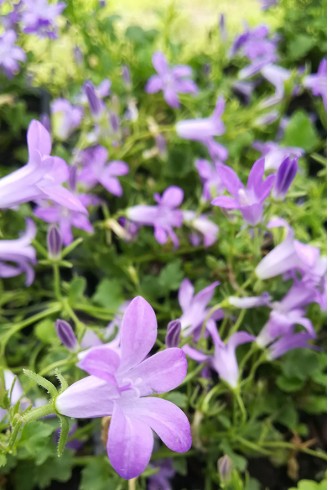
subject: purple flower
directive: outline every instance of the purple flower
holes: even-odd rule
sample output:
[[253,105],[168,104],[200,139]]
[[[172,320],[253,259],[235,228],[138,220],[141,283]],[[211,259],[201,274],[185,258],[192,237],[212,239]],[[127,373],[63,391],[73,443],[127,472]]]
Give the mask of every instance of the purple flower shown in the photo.
[[184,279],[179,287],[178,298],[179,304],[182,310],[182,316],[178,319],[181,323],[182,335],[187,336],[193,333],[197,335],[197,331],[201,328],[204,321],[206,320],[206,328],[208,328],[210,324],[215,324],[214,320],[222,319],[223,315],[222,310],[219,310],[209,316],[210,308],[208,308],[208,304],[211,300],[215,292],[215,288],[219,285],[218,281],[215,282],[203,289],[196,294],[194,294],[194,288],[192,284],[188,279]]
[[277,5],[278,4],[278,0],[258,0],[260,1],[262,10],[267,10],[272,7]]
[[20,238],[12,240],[0,240],[0,277],[13,277],[25,272],[26,276],[26,286],[29,286],[33,282],[34,276],[34,271],[32,266],[36,261],[36,254],[34,248],[30,245],[35,236],[36,232],[36,227],[32,220],[27,220],[27,224],[25,233]]
[[172,462],[172,459],[164,459],[162,460],[158,460],[152,464],[152,468],[157,468],[158,470],[156,474],[150,476],[148,482],[147,490],[173,490],[169,480],[174,476],[175,472]]
[[183,222],[183,214],[181,210],[176,209],[181,203],[183,199],[183,190],[176,186],[171,186],[164,191],[162,196],[155,194],[154,197],[157,202],[157,206],[139,205],[127,209],[126,214],[129,220],[141,225],[152,226],[154,227],[155,237],[158,243],[163,244],[167,242],[170,237],[175,247],[179,245],[178,238],[173,230],[173,227],[181,227]]
[[222,12],[219,16],[219,20],[218,24],[219,32],[221,38],[223,42],[226,42],[228,37],[225,15]]
[[196,168],[203,185],[203,190],[202,197],[207,201],[211,201],[215,195],[220,194],[224,190],[224,186],[220,174],[220,170],[221,162],[215,162],[213,164],[207,160],[203,159],[197,159],[195,163]]
[[178,346],[180,341],[181,327],[181,322],[178,320],[173,320],[171,321],[170,321],[167,327],[167,331],[165,339],[165,343],[167,347],[176,347]]
[[8,78],[12,78],[19,70],[19,62],[25,61],[26,57],[25,52],[19,47],[15,45],[16,39],[16,33],[12,30],[8,30],[0,36],[0,69],[5,73]]
[[192,235],[191,243],[196,247],[201,242],[200,235],[203,239],[204,247],[212,246],[217,240],[219,232],[219,227],[214,223],[205,215],[199,215],[193,211],[187,210],[183,212],[183,219],[185,224],[192,228],[197,232]]
[[59,338],[63,345],[69,349],[70,350],[74,350],[77,348],[78,344],[77,339],[73,330],[70,324],[64,320],[58,319],[55,324],[56,331]]
[[272,193],[274,198],[279,200],[284,199],[290,186],[296,175],[298,168],[297,159],[295,158],[286,157],[283,161],[279,167],[274,184]]
[[100,114],[104,107],[101,101],[98,97],[96,93],[94,85],[89,81],[87,81],[84,85],[84,90],[88,100],[89,105],[92,115],[97,116]]
[[269,346],[267,356],[269,360],[274,360],[283,355],[287,352],[299,348],[313,348],[310,342],[314,338],[309,334],[305,332],[294,333],[294,332],[281,337]]
[[212,139],[215,136],[222,135],[225,131],[225,127],[221,119],[221,116],[224,111],[225,103],[223,97],[219,97],[217,101],[215,109],[213,113],[210,117],[206,118],[179,121],[176,125],[177,134],[182,138],[190,140],[199,141],[205,143]]
[[47,0],[24,0],[23,5],[22,20],[23,31],[26,33],[34,33],[41,37],[47,37],[53,39],[57,38],[57,18],[65,7],[65,3],[61,2],[54,4],[48,4]]
[[59,258],[61,254],[62,244],[62,238],[60,233],[58,229],[55,225],[52,225],[48,228],[47,239],[48,256],[53,259],[57,259]]
[[238,364],[235,351],[238,346],[245,343],[251,342],[256,338],[246,332],[237,332],[231,335],[229,339],[224,343],[220,337],[215,324],[211,324],[208,329],[212,338],[214,345],[214,355],[209,356],[189,346],[184,346],[183,349],[188,356],[199,362],[205,362],[217,372],[220,378],[224,381],[233,389],[238,387],[239,373]]
[[120,355],[105,346],[92,349],[81,361],[80,366],[91,375],[75,383],[57,397],[56,406],[58,412],[69,417],[92,418],[111,415],[108,437],[107,450],[110,461],[116,471],[122,478],[131,479],[140,475],[145,469],[150,459],[153,446],[153,430],[170,449],[177,452],[187,452],[191,445],[191,433],[188,419],[182,411],[169,401],[148,395],[164,393],[177,387],[186,376],[187,364],[183,350],[176,348],[166,349],[146,359],[155,342],[157,335],[157,323],[155,313],[151,307],[142,297],[136,297],[130,304],[125,312],[121,328],[121,340]]
[[59,98],[54,100],[51,104],[52,122],[53,132],[56,137],[60,140],[65,140],[79,127],[82,120],[83,114],[83,109],[80,107],[73,106],[68,100]]
[[311,90],[312,94],[315,96],[321,96],[325,107],[327,111],[327,61],[325,57],[321,62],[319,66],[317,74],[308,75],[304,81],[304,86]]
[[96,185],[98,183],[102,185],[107,191],[116,196],[121,196],[123,192],[121,185],[117,177],[119,176],[126,175],[129,171],[128,165],[122,161],[117,161],[107,162],[108,158],[108,152],[103,146],[94,146],[83,151],[81,157],[84,164],[82,170],[79,174],[79,180],[89,189]]
[[296,147],[283,147],[274,142],[265,142],[255,141],[252,146],[261,153],[265,160],[265,170],[270,170],[272,169],[277,170],[285,159],[287,157],[292,157],[299,158],[304,154],[304,150],[300,148]]
[[259,296],[247,297],[238,297],[230,296],[228,299],[229,303],[233,306],[237,308],[246,309],[263,306],[269,306],[270,304],[271,298],[269,294],[266,292]]
[[264,172],[264,159],[262,158],[254,163],[249,175],[246,187],[242,184],[237,175],[230,167],[223,165],[220,168],[220,174],[224,185],[232,197],[224,196],[219,196],[212,201],[213,205],[221,207],[225,209],[236,209],[240,210],[246,222],[254,226],[258,224],[262,220],[263,206],[265,200],[268,196],[271,190],[275,177],[272,175],[263,180]]
[[[8,369],[3,369],[4,383],[4,388],[7,392],[10,397],[10,405],[13,406],[22,398],[24,393],[21,385],[17,377]],[[7,410],[0,407],[0,422],[4,419],[7,413]],[[29,403],[25,400],[21,405],[21,408],[26,409]]]
[[148,81],[145,88],[147,93],[155,93],[161,91],[163,91],[164,98],[168,105],[174,108],[178,108],[180,105],[178,94],[181,93],[190,93],[195,94],[198,90],[196,85],[190,78],[192,74],[192,71],[190,67],[185,65],[179,65],[172,67],[169,66],[163,53],[159,52],[154,53],[152,60],[154,67],[158,74],[151,77]]
[[262,102],[261,106],[264,108],[269,107],[278,103],[283,99],[285,90],[285,83],[291,76],[291,72],[279,66],[272,64],[268,64],[262,68],[261,71],[262,76],[272,84],[275,88],[275,94]]

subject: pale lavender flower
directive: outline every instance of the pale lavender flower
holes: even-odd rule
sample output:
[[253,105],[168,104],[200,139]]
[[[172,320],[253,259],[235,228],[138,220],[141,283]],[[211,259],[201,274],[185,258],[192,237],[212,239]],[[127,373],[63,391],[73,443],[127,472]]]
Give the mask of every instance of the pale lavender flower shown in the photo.
[[195,294],[194,293],[194,288],[192,284],[188,279],[184,279],[181,284],[178,293],[178,299],[182,312],[182,316],[178,319],[181,323],[182,336],[186,336],[193,334],[197,335],[198,331],[202,326],[203,322],[206,321],[206,329],[212,324],[215,324],[215,320],[222,319],[223,315],[222,310],[217,310],[211,315],[208,305],[214,294],[216,288],[219,284],[218,280]]
[[299,158],[304,154],[304,150],[302,148],[294,147],[283,147],[278,144],[274,142],[265,142],[255,141],[252,146],[261,153],[265,160],[265,170],[277,170],[285,159],[287,157],[292,157]]
[[221,119],[222,113],[224,112],[225,102],[223,97],[219,97],[217,101],[215,109],[213,113],[210,117],[197,119],[179,121],[176,125],[177,134],[182,138],[190,140],[199,141],[205,143],[210,140],[215,136],[222,135],[225,131],[225,127]]
[[73,384],[55,399],[58,412],[69,417],[88,418],[111,416],[111,422],[109,427],[107,449],[110,461],[117,473],[124,479],[131,479],[140,475],[145,469],[150,460],[153,446],[153,430],[161,439],[171,450],[178,452],[188,451],[191,445],[191,436],[190,425],[184,413],[172,403],[161,398],[151,397],[148,395],[164,393],[175,388],[184,380],[187,370],[187,363],[183,351],[178,348],[167,349],[147,358],[146,357],[154,345],[157,335],[157,323],[155,313],[149,304],[142,297],[137,297],[131,302],[124,315],[121,328],[121,348],[120,355],[105,346],[92,349],[81,361],[80,366],[91,375]]
[[291,72],[279,66],[272,64],[268,64],[262,68],[261,71],[262,76],[270,83],[274,86],[275,90],[275,94],[262,102],[261,107],[266,108],[279,103],[283,99],[285,91],[285,82],[291,78]]
[[218,24],[219,32],[221,38],[223,42],[226,42],[228,37],[225,14],[221,13],[219,16],[219,20]]
[[255,308],[253,307],[269,306],[271,301],[271,297],[270,296],[266,291],[259,296],[247,297],[240,297],[230,296],[228,299],[229,303],[233,306],[237,308],[246,309]]
[[314,339],[311,335],[305,332],[301,332],[295,333],[294,332],[281,337],[270,345],[268,349],[267,356],[269,360],[274,360],[288,352],[295,349],[302,348],[313,348],[313,345],[309,342]]
[[33,266],[36,262],[36,255],[35,250],[32,246],[31,243],[36,234],[36,227],[32,220],[27,220],[25,233],[20,238],[11,240],[0,240],[0,277],[6,278],[9,277],[13,277],[25,273],[26,275],[26,286],[28,286],[34,281],[34,273]]
[[16,39],[16,33],[12,30],[8,30],[0,36],[0,69],[5,73],[8,78],[12,78],[19,70],[19,63],[25,61],[26,57],[25,52],[19,47],[15,45]]
[[172,459],[168,459],[158,460],[151,465],[154,468],[158,469],[157,473],[149,477],[148,481],[147,490],[172,490],[172,487],[170,483],[170,479],[175,475],[175,471],[172,463]]
[[[3,370],[4,383],[4,387],[10,397],[10,406],[13,406],[22,399],[24,392],[22,387],[17,377],[8,369]],[[0,407],[0,422],[4,419],[7,414],[7,410]],[[21,403],[21,408],[25,410],[29,404],[28,400],[24,399]]]
[[319,66],[317,74],[308,75],[304,81],[304,86],[310,90],[314,96],[321,96],[325,107],[327,111],[327,60],[325,57],[321,62]]
[[129,67],[127,65],[123,65],[122,68],[122,78],[125,85],[128,89],[131,89],[132,86],[131,75]]
[[53,39],[57,38],[57,18],[65,7],[65,3],[61,2],[54,4],[50,4],[45,0],[24,0],[23,4],[22,17],[21,22],[22,20],[23,31],[26,33],[34,33],[41,37],[47,37]]
[[286,157],[283,161],[279,167],[274,184],[272,194],[274,198],[280,200],[284,199],[290,186],[296,175],[298,168],[297,159],[295,158]]
[[78,176],[80,182],[84,184],[88,190],[93,187],[98,183],[102,185],[107,191],[116,196],[120,196],[123,194],[123,190],[117,177],[125,175],[129,172],[128,164],[122,161],[114,161],[108,162],[108,152],[103,146],[96,146],[87,149],[82,152],[81,159],[83,163],[83,167]]
[[175,247],[179,246],[179,241],[172,227],[181,227],[183,222],[183,214],[181,210],[175,209],[183,202],[183,190],[176,186],[170,186],[164,191],[162,196],[155,194],[154,197],[157,202],[157,206],[142,205],[138,205],[127,209],[126,214],[128,219],[140,225],[153,226],[155,238],[159,244],[163,244],[167,242],[170,237]]
[[211,201],[215,196],[221,193],[224,189],[224,185],[221,178],[220,173],[220,168],[221,162],[214,162],[213,164],[207,160],[203,159],[197,159],[195,163],[196,168],[203,185],[203,191],[202,195],[203,199],[207,201]]
[[198,89],[196,85],[190,78],[192,75],[192,71],[190,67],[185,65],[179,65],[170,67],[163,53],[159,52],[155,52],[152,59],[154,68],[157,72],[157,75],[153,75],[148,81],[145,88],[147,93],[155,93],[161,91],[163,91],[164,98],[168,105],[174,108],[178,108],[180,104],[178,93],[189,93],[194,94],[198,92]]
[[202,352],[187,345],[183,347],[184,352],[190,357],[198,362],[205,362],[218,373],[219,377],[229,385],[233,389],[237,389],[239,378],[239,369],[235,349],[242,344],[251,342],[256,338],[246,332],[237,332],[231,335],[228,340],[224,343],[221,339],[216,327],[215,324],[211,324],[208,329],[212,338],[214,346],[214,355],[207,355]]
[[232,87],[237,94],[240,94],[243,98],[244,103],[248,104],[252,95],[254,91],[255,85],[255,83],[247,81],[237,81],[233,83]]
[[53,135],[60,140],[66,140],[80,125],[82,120],[83,114],[83,109],[80,107],[73,106],[68,100],[60,98],[54,100],[51,104],[52,123]]
[[219,196],[212,201],[213,205],[221,207],[225,209],[240,210],[246,222],[254,226],[258,224],[262,219],[263,208],[264,202],[270,193],[275,177],[272,175],[263,180],[264,172],[264,159],[262,158],[254,163],[249,175],[246,188],[242,183],[235,172],[230,167],[223,165],[220,168],[220,174],[223,182],[226,188],[233,197],[225,196]]
[[209,247],[213,245],[217,240],[219,232],[219,227],[214,223],[205,215],[199,215],[193,211],[187,210],[183,212],[183,216],[184,224],[194,229],[196,233],[193,234],[191,242],[195,246],[199,245],[202,238],[205,247]]
[[278,0],[258,0],[260,1],[262,10],[267,10],[272,7],[277,5],[278,4]]
[[55,325],[56,332],[61,342],[67,349],[75,351],[78,345],[77,339],[73,330],[70,324],[63,320],[60,319],[56,320]]

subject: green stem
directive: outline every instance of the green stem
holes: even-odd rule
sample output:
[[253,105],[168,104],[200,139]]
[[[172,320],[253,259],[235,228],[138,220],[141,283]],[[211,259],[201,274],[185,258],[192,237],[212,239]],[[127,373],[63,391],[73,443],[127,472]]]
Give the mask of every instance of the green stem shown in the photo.
[[60,367],[64,366],[68,366],[76,363],[76,359],[74,356],[74,359],[63,359],[59,361],[53,363],[49,365],[40,371],[39,374],[40,376],[44,376],[46,374],[50,373],[54,370]]
[[300,446],[287,442],[283,441],[265,441],[261,444],[264,446],[280,449],[289,449],[293,451],[296,451],[305,453],[314,457],[316,457],[322,459],[326,461],[327,459],[327,454],[322,451],[318,450],[318,451],[310,449],[300,445]]
[[36,408],[31,410],[22,416],[22,422],[24,423],[28,423],[32,421],[37,420],[47,415],[54,414],[56,413],[54,406],[54,405],[53,401],[52,403],[47,405]]
[[58,263],[54,262],[53,265],[54,283],[54,291],[56,299],[60,301],[61,299],[60,280],[60,272]]

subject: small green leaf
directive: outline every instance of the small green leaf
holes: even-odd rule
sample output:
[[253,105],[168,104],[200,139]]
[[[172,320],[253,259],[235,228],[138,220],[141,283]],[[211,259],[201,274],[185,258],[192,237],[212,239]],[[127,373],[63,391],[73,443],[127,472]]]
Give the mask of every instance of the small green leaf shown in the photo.
[[45,389],[52,397],[56,397],[58,394],[58,392],[55,386],[49,381],[43,377],[29,370],[25,369],[23,369],[24,374],[37,384]]
[[302,148],[307,151],[311,151],[315,149],[319,143],[319,139],[316,131],[314,126],[309,117],[304,111],[298,110],[300,111],[296,111],[290,119],[287,125],[282,143],[287,146],[293,146]]
[[58,417],[60,421],[60,434],[57,447],[57,454],[59,458],[62,454],[65,448],[67,441],[69,433],[69,422],[67,418],[58,414]]

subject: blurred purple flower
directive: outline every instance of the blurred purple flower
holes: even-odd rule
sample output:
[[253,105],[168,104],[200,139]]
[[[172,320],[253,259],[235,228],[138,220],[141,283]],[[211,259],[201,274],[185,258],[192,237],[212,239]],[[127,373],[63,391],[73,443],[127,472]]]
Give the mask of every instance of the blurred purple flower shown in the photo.
[[262,10],[267,10],[272,7],[277,5],[278,4],[278,0],[258,0],[260,1]]
[[246,309],[263,306],[269,306],[271,301],[271,299],[270,295],[266,292],[259,296],[247,297],[240,297],[230,296],[228,299],[229,303],[233,306],[237,308]]
[[284,199],[290,186],[294,179],[298,170],[297,158],[286,157],[283,161],[279,167],[274,184],[272,194],[274,198],[280,200]]
[[0,277],[6,278],[7,277],[13,277],[25,273],[26,275],[26,286],[28,286],[34,281],[34,273],[33,266],[36,262],[36,254],[34,249],[31,244],[36,234],[36,227],[32,220],[27,220],[26,225],[26,231],[20,238],[11,240],[0,240]]
[[314,96],[321,96],[326,110],[327,110],[327,60],[325,57],[321,62],[319,66],[318,71],[316,74],[309,75],[305,78],[304,82],[304,86],[310,90]]
[[214,162],[213,164],[207,160],[203,159],[197,159],[195,163],[196,168],[203,185],[203,191],[202,195],[203,199],[207,201],[211,201],[215,196],[219,194],[224,190],[224,186],[221,178],[219,169],[220,169],[221,162]]
[[54,4],[48,4],[47,0],[24,0],[23,4],[22,17],[21,22],[22,20],[23,31],[26,33],[34,33],[41,37],[47,37],[53,39],[57,38],[57,18],[61,13],[65,7],[65,3],[61,2]]
[[187,210],[183,212],[183,217],[184,223],[195,230],[198,233],[192,237],[192,243],[195,247],[201,242],[201,238],[199,236],[203,238],[204,246],[209,247],[213,245],[217,240],[219,232],[219,227],[214,223],[205,215],[199,215],[193,211]]
[[311,335],[305,332],[300,332],[296,333],[292,332],[281,337],[271,344],[268,348],[267,356],[269,360],[274,360],[288,352],[295,349],[302,348],[313,348],[312,344],[309,342],[314,339]]
[[148,395],[163,393],[177,387],[185,378],[187,371],[187,363],[183,351],[178,348],[166,349],[146,359],[156,340],[157,334],[157,323],[155,313],[149,304],[142,297],[136,297],[129,305],[124,315],[121,330],[121,355],[105,346],[93,348],[82,360],[79,366],[91,375],[73,384],[56,398],[56,407],[59,413],[70,417],[85,418],[93,418],[111,415],[111,422],[109,427],[107,449],[110,462],[121,477],[125,479],[131,479],[141,474],[145,469],[150,459],[153,446],[153,430],[170,449],[177,452],[187,452],[191,445],[191,432],[187,416],[170,401]]
[[219,20],[218,25],[220,38],[221,38],[223,42],[226,42],[228,37],[226,25],[226,21],[225,14],[221,13],[219,16]]
[[196,85],[190,78],[192,74],[192,71],[190,67],[185,65],[179,65],[172,67],[169,66],[163,53],[159,52],[154,53],[152,60],[153,65],[158,74],[151,77],[148,81],[145,88],[147,93],[155,93],[161,91],[163,91],[165,101],[173,108],[178,108],[180,105],[178,94],[181,93],[190,93],[194,94],[198,92],[198,89]]
[[[10,406],[14,406],[20,399],[21,401],[20,407],[23,409],[26,409],[30,402],[26,399],[22,399],[24,392],[22,387],[17,376],[16,376],[8,369],[3,369],[4,383],[4,388],[7,392],[10,397]],[[7,410],[0,407],[0,422],[4,419],[7,413]]]
[[261,107],[266,108],[279,103],[283,99],[285,91],[285,82],[291,78],[291,72],[279,66],[272,64],[268,64],[262,68],[261,71],[262,76],[270,83],[274,86],[275,90],[275,94],[272,96],[266,99],[261,103]]
[[153,226],[155,233],[155,238],[159,244],[163,244],[167,242],[170,237],[175,247],[179,246],[179,242],[178,238],[173,230],[173,227],[181,227],[183,222],[183,214],[181,210],[175,209],[183,202],[183,190],[176,186],[171,186],[164,191],[162,196],[155,194],[154,197],[157,202],[157,206],[139,205],[128,208],[126,212],[126,215],[128,219],[140,225]]
[[19,62],[24,62],[26,58],[25,52],[19,47],[15,45],[16,39],[16,33],[12,30],[8,30],[0,36],[0,69],[5,73],[8,78],[12,78],[19,70]]
[[68,100],[60,98],[54,100],[51,104],[52,124],[53,134],[60,140],[66,140],[80,125],[82,120],[83,114],[83,109],[80,107],[73,106]]
[[78,346],[78,342],[74,332],[70,324],[62,319],[58,319],[57,321],[56,319],[55,326],[56,332],[62,344],[68,349],[74,351]]
[[81,153],[81,158],[83,165],[83,167],[78,176],[79,181],[85,185],[88,190],[93,187],[98,183],[102,185],[107,191],[116,196],[120,196],[123,194],[123,190],[117,177],[125,175],[129,172],[128,164],[122,161],[115,161],[107,162],[108,156],[107,150],[103,147],[98,145],[98,146],[88,148]]
[[166,459],[162,459],[158,460],[151,464],[152,467],[158,469],[157,473],[149,477],[148,481],[147,490],[173,490],[169,480],[175,475],[175,471],[172,463],[172,459]]
[[277,170],[285,159],[287,157],[295,157],[299,158],[304,154],[304,150],[302,148],[294,147],[283,147],[278,144],[274,142],[265,142],[255,141],[252,146],[261,153],[265,160],[265,170]]
[[179,304],[182,310],[182,316],[178,319],[181,323],[182,336],[187,336],[193,333],[197,335],[197,331],[201,328],[204,321],[206,320],[206,328],[208,328],[210,324],[215,324],[215,320],[222,319],[223,315],[222,310],[217,310],[211,315],[209,315],[210,311],[208,304],[211,300],[215,291],[215,289],[219,284],[218,280],[195,294],[194,293],[194,288],[192,284],[188,279],[184,279],[181,284],[178,293],[178,298]]
[[237,175],[230,167],[221,164],[220,171],[222,181],[228,191],[233,197],[223,196],[219,196],[212,201],[213,205],[221,207],[225,209],[236,209],[240,210],[246,222],[253,226],[257,225],[262,219],[263,207],[264,201],[269,195],[276,176],[272,175],[263,180],[264,172],[264,159],[262,158],[254,163],[249,175],[246,187],[242,184]]

